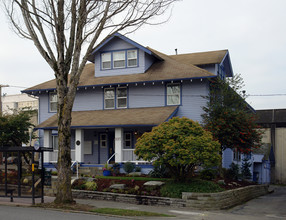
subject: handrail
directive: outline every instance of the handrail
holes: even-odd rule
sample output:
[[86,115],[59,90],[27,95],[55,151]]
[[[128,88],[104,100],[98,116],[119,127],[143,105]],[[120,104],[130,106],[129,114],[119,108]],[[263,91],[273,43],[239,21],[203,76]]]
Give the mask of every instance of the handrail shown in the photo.
[[76,165],[77,177],[78,180],[79,172],[78,173],[79,168],[78,170],[79,166],[78,167],[79,163],[78,161],[74,161],[71,166],[71,170],[73,168],[76,163],[77,167]]
[[106,164],[109,164],[109,161],[118,153],[114,153],[107,161]]

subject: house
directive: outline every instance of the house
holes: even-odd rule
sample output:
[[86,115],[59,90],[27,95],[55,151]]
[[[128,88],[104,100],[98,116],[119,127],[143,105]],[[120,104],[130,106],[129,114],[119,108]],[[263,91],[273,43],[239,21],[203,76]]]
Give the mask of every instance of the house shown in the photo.
[[[138,161],[134,152],[136,139],[145,132],[150,130],[155,126],[175,116],[186,117],[201,122],[202,106],[206,105],[206,99],[202,97],[207,95],[209,91],[209,79],[219,77],[232,77],[233,73],[228,50],[175,55],[166,55],[151,48],[145,47],[118,33],[107,38],[95,48],[89,58],[90,63],[85,66],[78,86],[72,114],[72,135],[71,140],[72,160],[89,166],[113,162],[121,163],[128,161],[139,163],[144,163],[144,161]],[[39,114],[40,146],[53,148],[53,152],[45,152],[45,164],[57,162],[57,119],[56,110],[57,106],[56,83],[54,79],[24,90],[24,93],[31,94],[39,98]]]
[[277,184],[286,184],[286,109],[267,109],[263,110],[257,110],[258,120],[257,122],[264,130],[263,142],[271,146],[271,153],[270,157],[271,161],[271,182]]

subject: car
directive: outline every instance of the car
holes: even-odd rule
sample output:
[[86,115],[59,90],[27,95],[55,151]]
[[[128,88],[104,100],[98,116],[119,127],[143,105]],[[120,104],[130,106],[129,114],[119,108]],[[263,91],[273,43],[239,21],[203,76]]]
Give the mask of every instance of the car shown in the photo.
[[[7,158],[7,164],[17,164],[18,160],[18,158],[14,156],[11,156]],[[5,163],[5,157],[3,157],[3,163]]]

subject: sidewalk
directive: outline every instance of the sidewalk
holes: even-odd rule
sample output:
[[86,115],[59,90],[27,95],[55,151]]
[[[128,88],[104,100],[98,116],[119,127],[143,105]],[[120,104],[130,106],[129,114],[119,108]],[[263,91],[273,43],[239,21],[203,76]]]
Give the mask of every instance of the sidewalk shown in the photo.
[[[110,201],[97,200],[85,199],[75,199],[78,204],[84,204],[92,206],[96,208],[113,208],[133,210],[151,212],[165,214],[174,216],[177,219],[190,219],[188,218],[197,219],[202,219],[208,215],[207,211],[193,210],[193,211],[188,208],[165,207],[161,206],[154,206],[140,205],[125,203]],[[10,197],[0,197],[0,205],[17,206],[23,206],[25,207],[32,206],[32,198],[14,198],[14,202],[10,202]],[[44,203],[54,202],[54,197],[44,196]],[[152,217],[153,218],[148,217],[148,219],[161,219],[159,220],[168,219],[174,219],[169,217],[166,218],[162,217],[156,217],[158,218]],[[131,219],[146,219],[146,217],[131,217]],[[35,199],[36,204],[41,203],[41,198]]]

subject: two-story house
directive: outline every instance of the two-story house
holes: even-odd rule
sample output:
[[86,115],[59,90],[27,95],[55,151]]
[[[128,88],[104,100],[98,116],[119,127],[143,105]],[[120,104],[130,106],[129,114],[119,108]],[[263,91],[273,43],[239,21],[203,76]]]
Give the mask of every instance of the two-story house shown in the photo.
[[[175,116],[183,116],[201,122],[202,106],[206,105],[206,99],[202,97],[207,95],[209,91],[209,79],[217,77],[231,77],[233,73],[228,50],[175,55],[166,55],[148,47],[143,46],[120,34],[117,33],[107,38],[96,47],[89,58],[90,64],[87,64],[82,74],[74,103],[72,115],[72,160],[91,165],[104,164],[109,160],[119,163],[129,161],[138,162],[134,150],[136,139],[145,132],[150,130],[155,126]],[[46,147],[53,148],[53,152],[45,152],[45,163],[57,162],[57,117],[56,113],[57,107],[56,80],[51,80],[25,90],[22,92],[39,97],[39,113],[40,145]]]

